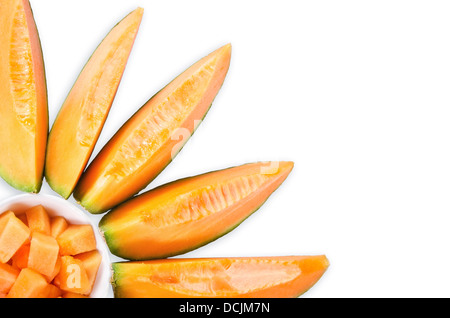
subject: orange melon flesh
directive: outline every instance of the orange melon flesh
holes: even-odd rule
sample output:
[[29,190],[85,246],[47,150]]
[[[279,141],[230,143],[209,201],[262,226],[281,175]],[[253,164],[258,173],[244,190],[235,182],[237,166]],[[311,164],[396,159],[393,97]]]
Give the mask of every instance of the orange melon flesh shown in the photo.
[[7,211],[1,214],[0,215],[0,228],[1,230],[6,223],[7,223],[10,218],[14,216],[17,217],[13,211]]
[[107,117],[116,94],[140,25],[144,9],[138,8],[116,25],[97,48],[83,69],[67,98],[62,106],[49,134],[45,170],[45,177],[52,189],[66,199],[70,196],[91,155]]
[[28,262],[28,267],[40,273],[45,276],[51,276],[54,272],[57,261],[59,254],[59,246],[55,238],[49,235],[45,235],[38,232],[33,232],[30,247]]
[[82,176],[74,191],[74,198],[91,213],[103,213],[129,198],[144,188],[166,167],[189,137],[206,114],[221,86],[228,70],[231,56],[231,45],[228,44],[206,56],[185,71],[154,96],[125,123],[94,159]]
[[99,226],[112,253],[125,259],[138,260],[161,258],[175,255],[187,252],[210,242],[230,231],[261,206],[286,178],[294,166],[292,162],[258,162],[213,172],[176,181],[159,187],[137,196],[107,213],[99,222]]
[[12,257],[12,265],[16,267],[17,268],[22,269],[28,267],[28,261],[30,248],[30,244],[23,244]]
[[0,13],[0,75],[0,139],[2,143],[2,151],[0,151],[0,176],[12,186],[22,191],[31,192],[39,192],[42,184],[45,153],[48,130],[48,115],[47,92],[44,65],[39,37],[30,5],[28,0],[9,0],[2,2]]
[[23,268],[20,272],[16,280],[7,295],[8,298],[45,298],[47,295],[47,288],[48,284],[46,280],[42,275],[37,272],[33,270],[28,268]]
[[67,220],[63,217],[59,216],[54,216],[50,221],[50,226],[51,230],[50,231],[52,236],[56,238],[57,237],[65,230],[67,229],[68,225],[68,224]]
[[55,266],[52,273],[49,275],[45,275],[45,279],[46,278],[48,282],[52,282],[54,279],[58,274],[61,268],[61,258],[59,255],[56,261]]
[[96,276],[102,260],[102,256],[98,250],[94,250],[92,251],[83,253],[73,256],[77,259],[81,260],[88,276],[90,283],[92,288],[95,282]]
[[329,265],[328,259],[323,255],[312,256],[244,257],[227,258],[181,259],[171,259],[112,263],[113,275],[112,282],[115,298],[250,298],[287,298],[298,297],[307,291],[322,277]]
[[64,291],[76,293],[84,295],[89,295],[91,291],[91,286],[89,278],[85,268],[82,261],[71,256],[61,256],[61,268],[57,276],[59,288]]
[[50,226],[50,218],[45,208],[41,205],[37,205],[25,211],[28,226],[31,232],[39,232],[50,236],[51,231]]
[[0,293],[7,294],[17,278],[19,274],[20,270],[10,265],[6,264],[0,263]]
[[27,217],[25,213],[19,213],[21,214],[16,214],[16,215],[24,224],[28,226],[28,222]]
[[60,255],[74,255],[82,253],[91,251],[96,249],[96,242],[95,235],[93,231],[92,226],[88,224],[70,224],[64,232],[59,235],[56,239],[60,247]]
[[30,231],[28,227],[12,213],[8,213],[5,217],[0,219],[0,263],[7,263],[11,258],[17,251],[28,239],[30,235]]
[[89,298],[88,296],[76,293],[70,292],[65,292],[62,294],[62,298]]
[[62,291],[56,286],[52,284],[48,284],[45,292],[46,294],[46,298],[58,298],[62,296]]
[[[64,217],[55,216],[45,222],[41,221],[49,216],[43,206],[35,206],[24,210],[22,208],[17,214],[12,211],[6,211],[0,214],[0,298],[10,297],[15,298],[53,298],[68,297],[73,293],[80,293],[78,297],[89,297],[95,283],[97,274],[102,260],[101,254],[96,248],[96,241],[93,229],[90,224],[70,224]],[[43,222],[50,224],[51,230],[49,234],[43,234],[47,231],[41,231]],[[30,230],[23,222],[29,220],[34,230]]]

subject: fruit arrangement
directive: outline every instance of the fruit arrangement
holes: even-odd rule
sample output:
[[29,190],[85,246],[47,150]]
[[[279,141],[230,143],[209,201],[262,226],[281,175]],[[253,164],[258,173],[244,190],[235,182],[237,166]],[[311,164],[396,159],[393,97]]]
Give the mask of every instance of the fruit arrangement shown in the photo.
[[[112,105],[143,17],[143,9],[139,8],[130,13],[111,30],[95,50],[78,77],[49,130],[47,93],[44,62],[37,29],[28,0],[4,0],[0,9],[0,76],[2,84],[0,88],[0,137],[3,143],[0,155],[0,176],[13,187],[25,192],[39,193],[44,178],[55,192],[65,200],[72,195],[83,208],[93,214],[103,214],[98,226],[111,252],[125,261],[112,264],[112,286],[116,297],[298,297],[317,282],[329,266],[326,256],[288,256],[190,259],[170,258],[198,248],[230,232],[260,207],[288,176],[293,167],[293,162],[255,162],[181,179],[141,193],[173,159],[205,117],[224,81],[230,65],[231,45],[227,44],[199,60],[170,82],[134,113],[88,164]],[[30,218],[22,220],[12,212],[0,211],[2,219],[14,219],[14,240],[8,240],[10,226],[0,226],[0,295],[9,283],[9,297],[82,296],[87,297],[95,280],[96,264],[88,227],[69,225],[63,230],[64,221],[44,233],[32,229]],[[67,287],[68,269],[71,265],[89,263],[82,275],[82,286],[74,290]],[[18,267],[17,260],[33,242],[39,242],[46,251],[28,255],[27,266]],[[41,292],[46,285],[56,287],[50,292]],[[185,137],[181,142],[172,136],[181,134]],[[43,265],[43,270],[33,267],[34,262]],[[37,208],[45,216],[45,208]],[[58,259],[59,264],[57,274],[55,268]],[[19,281],[22,287],[14,287]]]

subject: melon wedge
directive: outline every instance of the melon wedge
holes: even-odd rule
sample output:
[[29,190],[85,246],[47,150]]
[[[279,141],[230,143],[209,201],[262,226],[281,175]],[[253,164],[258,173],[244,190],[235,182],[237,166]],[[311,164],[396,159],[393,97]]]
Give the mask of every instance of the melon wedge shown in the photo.
[[2,0],[0,12],[0,112],[0,139],[2,144],[0,154],[0,176],[13,187],[25,192],[39,192],[42,184],[46,145],[48,132],[48,115],[47,92],[43,57],[38,33],[30,5],[28,0]]
[[134,262],[120,262],[112,264],[113,272],[112,282],[115,298],[121,298],[275,298],[291,298],[300,296],[312,287],[322,276],[329,266],[329,262],[325,255],[309,256],[235,257],[236,258],[171,259]]
[[139,195],[115,208],[102,217],[99,226],[112,253],[123,258],[133,260],[143,260],[167,257],[184,253],[204,245],[231,231],[250,215],[259,208],[287,177],[293,167],[293,162],[274,162],[266,163],[258,162],[213,172],[172,182]]
[[63,197],[67,199],[71,194],[92,153],[110,110],[121,80],[139,28],[142,19],[143,9],[139,7],[116,25],[97,48],[83,69],[61,108],[49,134],[45,167],[45,177],[51,188]]
[[189,138],[205,115],[219,90],[223,82],[229,67],[231,52],[231,45],[227,44],[202,59],[189,68],[153,97],[130,118],[119,130],[105,146],[83,174],[74,192],[74,198],[91,213],[103,213],[134,195],[147,186],[169,163]]

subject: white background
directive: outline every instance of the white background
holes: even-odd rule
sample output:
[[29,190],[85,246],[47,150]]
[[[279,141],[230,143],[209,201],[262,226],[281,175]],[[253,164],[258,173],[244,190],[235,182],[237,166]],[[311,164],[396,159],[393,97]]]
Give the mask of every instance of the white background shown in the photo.
[[[285,182],[256,213],[228,235],[181,257],[291,255],[326,254],[330,261],[330,267],[322,279],[302,297],[450,297],[450,18],[450,3],[446,1],[358,1],[168,0],[31,0],[42,43],[47,74],[50,118],[51,123],[84,64],[108,31],[129,12],[140,6],[145,9],[143,21],[116,99],[96,148],[95,154],[114,133],[143,103],[191,64],[220,46],[230,42],[233,47],[231,66],[225,82],[205,120],[177,157],[147,189],[183,177],[253,161],[290,160],[295,162],[294,170]],[[0,194],[3,199],[19,193],[0,180]],[[45,183],[41,192],[54,193]]]

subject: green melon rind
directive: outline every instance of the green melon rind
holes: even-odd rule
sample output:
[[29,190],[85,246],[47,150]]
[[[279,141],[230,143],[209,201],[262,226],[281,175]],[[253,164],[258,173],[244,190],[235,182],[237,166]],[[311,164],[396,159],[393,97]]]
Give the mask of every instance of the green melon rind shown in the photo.
[[122,294],[121,285],[121,281],[123,273],[121,264],[119,263],[112,263],[111,266],[112,275],[111,276],[111,284],[113,289],[114,297],[117,298],[122,298],[125,296]]
[[58,185],[53,183],[51,178],[49,178],[46,176],[45,178],[51,189],[62,197],[62,198],[67,200],[70,196],[72,192],[66,188],[65,189],[64,185]]
[[18,190],[23,192],[34,193],[39,193],[42,186],[42,177],[37,184],[25,184],[19,183],[12,177],[8,174],[3,171],[0,166],[0,175],[3,180],[12,187]]

